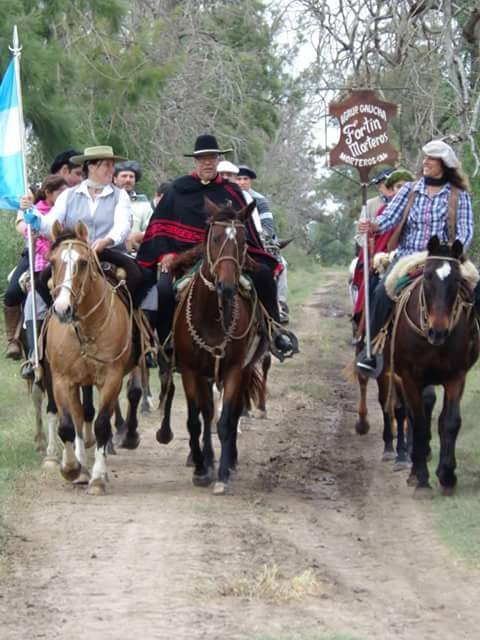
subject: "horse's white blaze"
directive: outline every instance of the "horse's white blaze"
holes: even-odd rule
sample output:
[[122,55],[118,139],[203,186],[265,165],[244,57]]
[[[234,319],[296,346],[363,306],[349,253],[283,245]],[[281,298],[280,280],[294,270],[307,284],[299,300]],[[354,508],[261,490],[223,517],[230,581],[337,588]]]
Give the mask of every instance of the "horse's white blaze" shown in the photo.
[[91,483],[93,483],[97,480],[98,481],[104,482],[107,480],[108,476],[106,461],[106,456],[103,450],[97,448],[95,452],[95,462],[92,470]]
[[442,265],[442,266],[436,269],[436,273],[439,278],[439,279],[443,281],[445,279],[450,275],[451,271],[451,266],[446,260]]
[[66,264],[64,279],[60,286],[60,292],[54,303],[55,312],[61,312],[66,310],[71,304],[71,284],[73,277],[75,264],[81,255],[74,249],[70,248],[62,250],[61,257],[62,261]]
[[235,240],[236,236],[237,236],[237,232],[236,228],[232,226],[227,226],[229,227],[226,227],[225,233],[228,239],[231,240]]
[[86,451],[84,440],[77,435],[75,438],[75,453],[76,457],[82,466],[82,467],[86,468],[87,464],[87,460]]

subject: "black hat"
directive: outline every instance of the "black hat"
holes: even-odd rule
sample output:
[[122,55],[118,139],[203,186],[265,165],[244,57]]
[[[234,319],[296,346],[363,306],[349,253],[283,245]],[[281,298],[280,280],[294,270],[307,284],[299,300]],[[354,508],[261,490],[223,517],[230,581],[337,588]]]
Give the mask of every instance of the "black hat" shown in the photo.
[[54,159],[50,168],[50,173],[55,174],[66,164],[74,164],[70,162],[71,158],[80,154],[80,152],[74,149],[68,149],[58,154]]
[[244,176],[251,178],[253,180],[257,178],[255,171],[254,171],[246,165],[239,165],[239,172],[237,176],[237,177]]
[[231,148],[227,149],[220,149],[214,135],[205,134],[197,137],[195,144],[193,153],[188,154],[184,154],[184,157],[196,157],[207,154],[222,154],[233,150]]
[[376,185],[385,180],[394,170],[392,167],[387,167],[374,176],[370,181],[369,185]]
[[126,160],[127,161],[120,162],[115,164],[114,176],[117,176],[119,172],[125,171],[129,171],[134,173],[136,182],[140,182],[142,175],[142,169],[138,162],[134,161]]

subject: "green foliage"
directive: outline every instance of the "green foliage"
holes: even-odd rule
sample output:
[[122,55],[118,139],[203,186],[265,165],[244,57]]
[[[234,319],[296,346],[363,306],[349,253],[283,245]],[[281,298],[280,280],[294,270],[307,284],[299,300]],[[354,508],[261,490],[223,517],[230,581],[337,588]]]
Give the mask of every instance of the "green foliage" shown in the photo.
[[3,294],[7,286],[7,276],[17,263],[24,246],[24,240],[16,230],[15,226],[16,212],[10,211],[0,211],[0,294],[3,304]]

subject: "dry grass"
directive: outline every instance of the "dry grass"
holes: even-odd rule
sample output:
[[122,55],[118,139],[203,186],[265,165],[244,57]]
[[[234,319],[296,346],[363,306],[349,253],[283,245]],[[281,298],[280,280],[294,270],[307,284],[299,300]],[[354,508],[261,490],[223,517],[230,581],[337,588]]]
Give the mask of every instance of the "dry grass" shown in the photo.
[[323,593],[325,589],[313,570],[308,569],[297,575],[287,576],[282,573],[276,564],[271,565],[264,565],[258,573],[253,576],[224,581],[216,587],[216,592],[222,596],[266,600],[289,600],[317,596]]

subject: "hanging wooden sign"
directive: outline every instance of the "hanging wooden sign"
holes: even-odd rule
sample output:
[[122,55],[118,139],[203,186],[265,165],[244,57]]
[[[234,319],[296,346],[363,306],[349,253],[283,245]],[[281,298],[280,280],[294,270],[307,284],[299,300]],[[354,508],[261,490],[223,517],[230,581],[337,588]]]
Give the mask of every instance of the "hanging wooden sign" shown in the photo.
[[399,105],[381,100],[376,96],[373,90],[353,90],[343,102],[329,103],[329,115],[337,118],[340,124],[340,140],[334,149],[329,152],[328,166],[348,165],[358,170],[362,183],[367,183],[370,170],[374,167],[381,164],[394,164],[398,157],[398,151],[392,146],[387,128],[389,120],[396,115],[399,109]]

